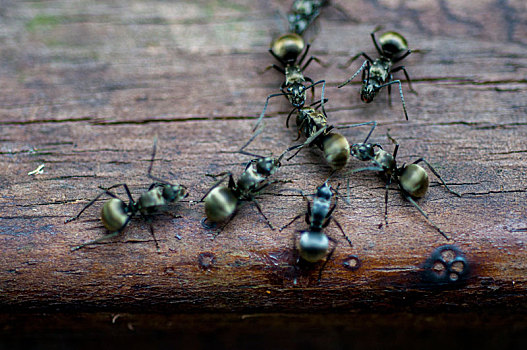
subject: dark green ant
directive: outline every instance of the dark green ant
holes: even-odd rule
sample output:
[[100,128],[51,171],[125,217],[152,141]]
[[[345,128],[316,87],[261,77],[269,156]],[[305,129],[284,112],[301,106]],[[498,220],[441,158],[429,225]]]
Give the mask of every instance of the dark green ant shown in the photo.
[[[214,223],[219,222],[227,221],[226,225],[234,217],[235,213],[242,201],[250,201],[254,203],[258,211],[263,217],[270,228],[274,230],[273,226],[269,220],[265,215],[255,197],[265,188],[274,183],[283,182],[282,180],[276,180],[270,181],[269,177],[275,173],[280,167],[282,158],[290,151],[297,148],[303,147],[303,145],[292,146],[286,150],[278,157],[265,157],[244,151],[244,150],[259,134],[264,129],[260,128],[242,148],[238,152],[244,154],[258,157],[248,162],[243,172],[235,182],[233,175],[230,171],[214,175],[206,174],[214,178],[222,176],[205,194],[201,200],[205,202],[205,207],[206,219]],[[228,178],[229,180],[227,186],[221,184]],[[211,226],[206,224],[204,220],[201,221],[204,226]]]
[[[307,212],[294,217],[290,222],[283,226],[280,230],[281,231],[303,216],[305,216],[305,222],[309,225],[309,229],[304,231],[299,231],[300,235],[297,239],[295,234],[295,244],[301,258],[310,263],[315,263],[321,261],[325,257],[326,259],[319,271],[318,281],[320,281],[323,269],[331,258],[335,250],[338,243],[338,241],[324,233],[323,229],[329,225],[332,218],[333,220],[350,246],[353,247],[352,241],[348,238],[340,224],[332,215],[337,205],[338,199],[338,194],[332,206],[331,204],[334,193],[337,194],[337,190],[333,189],[327,182],[320,186],[319,185],[311,203],[306,197],[301,190],[300,192],[308,204]],[[331,241],[334,247],[329,247]]]
[[371,161],[373,166],[355,169],[351,172],[358,172],[368,170],[381,172],[386,179],[385,204],[385,223],[388,224],[388,214],[387,210],[388,198],[388,188],[392,182],[396,183],[404,197],[424,216],[437,231],[447,239],[451,238],[436,225],[416,202],[413,198],[423,198],[427,191],[429,186],[429,178],[425,169],[417,163],[424,163],[440,181],[450,193],[451,193],[461,198],[461,194],[451,189],[427,160],[422,157],[410,164],[403,163],[401,167],[397,167],[396,158],[399,147],[397,141],[387,134],[388,137],[395,146],[392,154],[387,152],[378,144],[372,144],[367,142],[376,125],[376,122],[357,124],[358,125],[373,124],[372,128],[363,143],[355,144],[351,146],[351,155],[361,161]]
[[[340,134],[331,131],[333,126],[328,125],[326,111],[319,112],[318,109],[322,104],[322,99],[307,107],[303,107],[299,109],[293,109],[289,114],[286,121],[286,126],[289,127],[289,120],[293,112],[297,111],[296,123],[298,130],[298,139],[302,134],[306,139],[305,145],[315,145],[323,152],[326,160],[333,170],[338,170],[344,167],[347,163],[349,159],[350,147],[346,138]],[[288,160],[295,156],[301,150],[299,150],[292,156]],[[329,100],[325,99],[324,104]]]
[[[133,198],[127,184],[123,183],[116,184],[106,188],[100,187],[103,191],[92,200],[75,216],[66,220],[65,223],[77,220],[85,210],[91,206],[102,196],[106,194],[112,198],[105,202],[101,211],[101,219],[105,227],[110,233],[104,236],[77,246],[71,249],[73,251],[80,249],[88,245],[94,244],[114,237],[121,233],[126,227],[134,216],[138,214],[149,222],[150,231],[156,246],[157,251],[159,252],[159,245],[154,233],[154,230],[149,216],[153,214],[170,203],[174,203],[188,196],[187,188],[185,186],[171,183],[155,176],[151,174],[156,151],[157,139],[155,139],[151,158],[147,176],[155,181],[139,198],[137,203]],[[128,197],[129,201],[127,204],[111,191],[111,190],[119,187],[123,187]]]
[[404,59],[412,52],[408,47],[407,41],[401,34],[394,32],[387,32],[381,35],[379,39],[380,46],[375,37],[375,33],[382,28],[378,25],[371,34],[374,45],[380,56],[380,57],[374,60],[365,53],[361,52],[353,57],[345,64],[340,67],[345,68],[362,55],[366,60],[358,70],[346,81],[338,86],[340,88],[348,84],[362,71],[362,84],[360,92],[361,100],[366,103],[371,103],[382,87],[388,87],[388,95],[391,96],[391,84],[399,84],[399,90],[405,117],[408,121],[408,116],[400,80],[393,80],[393,73],[402,70],[404,73],[410,87],[410,91],[415,92],[412,87],[410,78],[404,66],[392,67],[392,65]]
[[[293,107],[297,109],[304,106],[306,99],[306,91],[312,88],[313,94],[315,85],[322,84],[321,100],[324,100],[325,80],[314,82],[311,78],[304,76],[303,72],[312,61],[316,61],[323,66],[322,62],[317,58],[312,55],[302,67],[302,64],[310,48],[310,44],[306,45],[302,37],[295,33],[288,33],[279,37],[273,42],[269,51],[282,65],[282,67],[273,64],[267,68],[273,68],[285,75],[285,81],[280,88],[281,93],[272,94],[267,97],[264,107],[254,128],[253,131],[257,129],[265,114],[270,98],[278,96],[286,96]],[[311,85],[304,85],[306,81]],[[301,54],[302,56],[298,59]]]

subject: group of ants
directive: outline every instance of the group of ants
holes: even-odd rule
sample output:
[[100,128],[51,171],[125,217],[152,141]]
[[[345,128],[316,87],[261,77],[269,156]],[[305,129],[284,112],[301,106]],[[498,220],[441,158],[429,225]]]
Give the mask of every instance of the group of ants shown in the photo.
[[[404,197],[421,213],[436,230],[448,240],[449,236],[432,221],[415,200],[425,195],[429,185],[428,173],[418,163],[424,163],[441,182],[449,192],[458,196],[462,196],[449,188],[439,174],[423,157],[410,164],[397,165],[396,159],[399,145],[391,136],[386,134],[394,145],[393,153],[386,152],[380,144],[368,142],[376,126],[376,121],[340,126],[329,125],[324,105],[328,100],[324,98],[325,80],[314,81],[303,73],[312,61],[324,64],[314,56],[305,61],[311,45],[305,43],[302,34],[317,17],[328,1],[318,0],[296,0],[288,17],[290,31],[274,40],[268,52],[280,63],[269,66],[284,75],[285,80],[281,85],[279,93],[269,95],[249,141],[239,149],[240,153],[256,157],[247,163],[245,169],[236,181],[231,171],[207,176],[219,178],[200,200],[204,203],[206,217],[202,221],[203,227],[212,228],[218,223],[224,223],[223,229],[233,217],[241,204],[247,200],[253,203],[270,228],[275,229],[262,210],[255,197],[270,185],[282,181],[269,179],[280,167],[285,154],[295,151],[287,160],[291,159],[305,147],[316,146],[321,150],[332,171],[327,180],[318,187],[310,200],[299,190],[307,204],[307,212],[295,217],[279,230],[284,229],[303,216],[309,228],[300,232],[295,241],[299,257],[309,264],[324,261],[319,273],[320,280],[323,267],[330,260],[338,241],[324,233],[324,229],[332,220],[352,248],[352,243],[338,222],[332,215],[340,197],[350,202],[328,183],[332,175],[346,165],[351,157],[364,162],[369,162],[368,166],[352,170],[352,172],[376,171],[382,174],[386,182],[384,221],[388,224],[388,188],[394,182]],[[72,251],[112,238],[120,234],[135,216],[139,215],[149,223],[150,231],[158,251],[159,247],[151,221],[151,215],[170,204],[181,200],[188,196],[187,188],[183,185],[171,183],[152,174],[152,168],[156,152],[157,139],[155,139],[147,176],[154,181],[136,202],[125,182],[105,188],[76,215],[65,223],[78,219],[84,211],[104,195],[112,197],[102,205],[101,220],[109,233],[99,238],[74,247]],[[398,84],[404,115],[408,119],[401,81],[392,79],[394,73],[402,70],[412,91],[410,78],[404,66],[392,67],[411,53],[405,38],[401,34],[392,31],[384,33],[376,39],[377,26],[371,34],[372,41],[380,57],[373,59],[362,51],[341,67],[347,67],[361,56],[366,60],[355,73],[338,87],[345,87],[362,71],[361,101],[371,103],[382,88],[387,87],[389,96],[392,85]],[[295,113],[299,139],[301,135],[306,139],[303,143],[289,147],[277,157],[267,157],[248,152],[244,149],[264,130],[262,121],[270,99],[277,96],[285,96],[293,108],[287,117],[285,125],[289,128],[290,117]],[[346,138],[334,130],[355,127],[371,124],[371,129],[362,143],[349,144]],[[306,93],[321,84],[321,99],[306,105]],[[122,186],[128,198],[128,203],[119,198],[112,190]]]

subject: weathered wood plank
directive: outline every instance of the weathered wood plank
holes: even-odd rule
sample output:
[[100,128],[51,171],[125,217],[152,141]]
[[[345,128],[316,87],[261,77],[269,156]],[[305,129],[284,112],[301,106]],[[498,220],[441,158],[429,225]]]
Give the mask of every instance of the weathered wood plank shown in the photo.
[[[0,262],[1,309],[76,309],[118,307],[132,311],[300,311],[412,309],[434,311],[445,305],[472,310],[485,307],[525,309],[527,257],[524,246],[527,239],[525,159],[527,130],[525,97],[527,72],[525,10],[520,2],[487,1],[469,5],[455,2],[425,0],[397,6],[388,1],[341,3],[359,23],[343,21],[336,9],[324,11],[312,50],[318,57],[334,63],[328,70],[313,63],[306,74],[315,79],[327,79],[328,114],[334,123],[376,120],[380,123],[371,141],[391,147],[385,136],[387,129],[401,144],[398,158],[404,163],[425,156],[463,198],[453,197],[435,183],[420,204],[466,254],[472,268],[471,278],[459,288],[439,291],[421,279],[422,266],[435,248],[447,243],[393,188],[390,192],[389,210],[390,226],[383,227],[384,184],[380,177],[366,172],[352,175],[351,207],[341,201],[335,214],[355,245],[350,249],[331,224],[326,231],[340,242],[319,283],[315,282],[318,269],[298,270],[294,261],[292,234],[306,226],[299,221],[287,232],[270,231],[251,204],[244,205],[223,233],[215,239],[200,224],[204,208],[197,202],[213,182],[204,174],[232,170],[239,175],[248,157],[234,153],[247,139],[267,95],[276,92],[282,78],[278,72],[257,73],[273,61],[266,49],[273,33],[279,32],[275,9],[288,9],[268,2],[189,2],[115,1],[109,4],[88,1],[4,2],[0,35],[0,153],[0,237],[3,248]],[[70,248],[104,234],[98,218],[100,204],[89,209],[83,219],[64,226],[63,220],[77,213],[98,192],[97,187],[126,181],[136,197],[150,185],[146,173],[155,135],[160,139],[154,172],[187,185],[191,192],[190,198],[173,209],[182,219],[161,215],[153,222],[162,250],[158,255],[145,223],[135,219],[119,239],[71,253]],[[430,51],[412,55],[404,61],[419,95],[412,95],[404,85],[410,121],[405,122],[396,93],[389,109],[384,91],[373,104],[363,105],[358,98],[358,82],[344,89],[336,88],[356,67],[343,71],[336,66],[360,50],[375,54],[368,33],[379,23],[405,34],[411,47]],[[281,188],[300,188],[309,193],[324,181],[330,171],[315,150],[304,152],[283,167],[276,177],[294,181]],[[288,107],[286,99],[275,99],[269,106],[266,132],[251,146],[256,152],[277,154],[290,145],[297,132],[284,128]],[[301,196],[272,187],[259,201],[270,220],[279,227],[306,208]],[[360,257],[361,267],[352,272],[342,265],[350,254]],[[334,178],[344,186],[357,162],[352,162]],[[343,131],[351,142],[361,142],[367,130]],[[206,253],[215,256],[209,269],[199,265],[199,255]],[[43,163],[44,174],[26,175]]]

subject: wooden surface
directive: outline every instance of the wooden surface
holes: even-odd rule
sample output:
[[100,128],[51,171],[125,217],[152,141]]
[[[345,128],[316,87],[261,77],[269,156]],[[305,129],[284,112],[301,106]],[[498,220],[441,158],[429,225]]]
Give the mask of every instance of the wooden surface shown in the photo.
[[[239,175],[249,157],[234,153],[248,138],[267,95],[277,92],[282,79],[278,72],[257,73],[274,61],[267,51],[270,41],[285,25],[276,12],[287,12],[289,4],[267,1],[181,1],[176,3],[152,1],[23,1],[0,2],[0,246],[0,308],[5,311],[100,310],[116,309],[133,312],[226,312],[403,311],[477,310],[485,309],[525,311],[527,304],[526,136],[527,10],[522,1],[482,1],[467,3],[452,1],[338,1],[355,21],[346,21],[335,8],[324,9],[312,47],[312,53],[333,65],[328,69],[312,64],[305,73],[313,79],[327,79],[328,114],[334,124],[376,120],[380,123],[371,140],[392,149],[385,135],[387,131],[401,143],[398,158],[403,163],[425,156],[462,197],[451,196],[434,180],[426,197],[418,202],[434,221],[454,238],[449,242],[439,235],[393,187],[389,196],[389,227],[383,226],[384,183],[376,173],[349,174],[351,169],[365,165],[352,160],[333,180],[343,188],[351,175],[351,206],[342,201],[334,214],[353,242],[353,249],[346,244],[333,224],[325,230],[340,243],[317,284],[318,265],[310,269],[295,264],[292,235],[307,226],[300,220],[285,232],[271,231],[251,203],[246,203],[217,239],[199,224],[204,214],[199,198],[214,182],[204,174],[230,170]],[[151,184],[146,174],[155,136],[160,140],[153,173],[188,186],[189,199],[173,208],[183,219],[160,214],[153,223],[162,252],[157,254],[146,223],[135,219],[120,238],[71,253],[70,248],[106,233],[99,219],[100,201],[78,221],[65,225],[63,220],[77,213],[104,186],[126,181],[136,198]],[[404,60],[418,96],[411,94],[403,83],[410,121],[405,122],[396,93],[389,108],[385,91],[371,105],[361,103],[358,96],[359,82],[340,90],[335,87],[358,69],[358,62],[345,71],[336,67],[360,50],[376,55],[368,33],[379,24],[403,34],[411,47],[427,51]],[[315,149],[284,163],[276,178],[293,182],[270,188],[258,198],[263,210],[277,227],[306,209],[301,196],[282,188],[297,188],[310,193],[328,177],[329,169]],[[452,243],[467,255],[471,274],[463,284],[444,287],[423,279],[423,267],[435,248]],[[289,108],[286,99],[276,98],[269,106],[266,132],[250,146],[255,153],[278,154],[291,143],[297,132],[284,128]],[[361,128],[343,131],[350,143],[362,141],[367,131]],[[362,264],[354,271],[343,266],[349,255],[356,255]],[[44,163],[43,174],[26,175]]]

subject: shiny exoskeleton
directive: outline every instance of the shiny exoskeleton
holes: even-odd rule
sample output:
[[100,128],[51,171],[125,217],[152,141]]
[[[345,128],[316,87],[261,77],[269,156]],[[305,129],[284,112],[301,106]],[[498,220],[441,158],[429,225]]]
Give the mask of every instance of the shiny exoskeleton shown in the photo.
[[[223,177],[209,189],[202,199],[205,203],[205,211],[208,220],[215,223],[232,219],[237,209],[242,201],[250,201],[254,203],[256,207],[271,229],[274,229],[271,223],[262,211],[260,206],[255,197],[264,189],[273,183],[280,182],[279,180],[269,181],[269,177],[275,173],[281,165],[281,161],[285,154],[298,146],[293,146],[284,152],[278,158],[272,157],[260,157],[249,161],[244,171],[235,182],[232,172],[226,172],[215,175],[208,175],[214,177]],[[227,186],[221,184],[228,178],[229,180]]]
[[[280,88],[281,93],[272,94],[267,97],[264,107],[254,128],[256,130],[265,114],[270,98],[278,96],[286,96],[293,107],[298,109],[304,106],[306,99],[306,90],[313,89],[317,84],[322,84],[321,100],[324,100],[325,80],[314,82],[311,78],[304,76],[303,72],[312,61],[322,64],[316,57],[311,56],[302,67],[303,62],[307,55],[310,45],[305,43],[302,37],[294,33],[288,33],[281,36],[274,41],[269,52],[280,62],[282,66],[278,66],[274,64],[271,67],[284,74],[285,79]],[[305,85],[306,81],[311,84]]]
[[[72,251],[77,250],[84,247],[116,236],[124,230],[134,216],[138,214],[149,222],[151,234],[155,243],[157,251],[159,252],[159,245],[154,233],[153,227],[150,220],[150,215],[165,207],[170,203],[174,203],[188,196],[187,190],[185,186],[178,184],[173,184],[151,174],[153,163],[155,157],[157,140],[155,140],[150,164],[147,175],[156,182],[150,185],[147,191],[142,194],[137,201],[134,200],[129,189],[127,184],[121,183],[113,185],[107,188],[100,187],[103,191],[92,200],[75,216],[65,221],[65,223],[78,219],[85,210],[92,205],[102,196],[106,194],[111,197],[103,206],[101,210],[101,219],[105,227],[110,233],[97,239],[82,244],[73,248]],[[127,204],[111,191],[111,190],[119,187],[123,187],[128,197],[129,201]]]
[[404,66],[391,67],[396,63],[402,60],[412,52],[408,47],[406,39],[398,33],[394,32],[387,32],[381,35],[378,43],[375,36],[375,32],[379,30],[378,26],[371,34],[372,39],[376,49],[381,57],[374,60],[367,55],[366,53],[362,52],[351,58],[344,66],[347,66],[362,55],[366,60],[358,70],[346,81],[338,86],[340,88],[348,84],[362,71],[362,84],[360,92],[361,100],[366,103],[371,103],[381,88],[388,87],[388,94],[391,95],[391,84],[398,84],[401,99],[405,117],[408,121],[408,116],[405,102],[403,94],[401,80],[393,80],[393,73],[402,70],[408,82],[411,91],[414,91],[411,86],[411,81],[407,72]]
[[428,167],[441,182],[449,192],[460,197],[461,195],[455,191],[451,190],[435,169],[424,158],[420,158],[410,164],[404,164],[398,168],[396,158],[399,147],[398,143],[388,135],[388,136],[395,145],[393,154],[388,153],[377,144],[371,144],[366,142],[352,146],[352,150],[356,155],[352,153],[357,159],[364,160],[371,160],[374,166],[364,168],[354,169],[353,172],[357,172],[367,170],[379,171],[385,176],[386,180],[385,203],[385,222],[387,226],[388,214],[387,210],[388,196],[388,191],[389,185],[393,182],[397,184],[402,194],[430,223],[435,229],[447,239],[451,238],[437,226],[419,206],[414,199],[424,197],[429,187],[429,178],[425,169],[417,164],[422,162]]
[[[323,152],[326,160],[333,170],[338,170],[344,167],[348,163],[350,152],[350,147],[346,138],[340,134],[331,131],[334,127],[327,124],[327,116],[323,111],[317,111],[323,101],[320,101],[308,107],[303,107],[297,110],[296,124],[298,129],[298,133],[306,138],[305,145],[316,146]],[[289,115],[286,122],[287,128],[291,114],[296,110],[293,110]]]
[[297,34],[302,35],[306,31],[310,24],[314,22],[319,15],[322,8],[328,5],[329,1],[327,0],[295,0],[292,5],[290,12],[287,17],[289,24],[289,31]]
[[[298,215],[279,230],[282,230],[301,217],[305,215],[305,222],[309,225],[309,229],[301,232],[298,240],[295,239],[296,247],[301,258],[310,263],[316,263],[327,257],[319,272],[319,281],[323,269],[332,256],[338,242],[324,233],[323,229],[328,226],[332,218],[335,223],[350,246],[353,247],[351,240],[347,236],[339,223],[331,216],[337,206],[338,196],[337,196],[332,206],[332,199],[335,192],[326,181],[323,185],[319,186],[313,198],[312,202],[308,201],[307,213]],[[330,251],[330,242],[332,242],[333,246]]]

